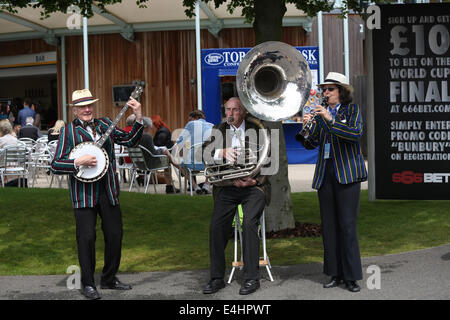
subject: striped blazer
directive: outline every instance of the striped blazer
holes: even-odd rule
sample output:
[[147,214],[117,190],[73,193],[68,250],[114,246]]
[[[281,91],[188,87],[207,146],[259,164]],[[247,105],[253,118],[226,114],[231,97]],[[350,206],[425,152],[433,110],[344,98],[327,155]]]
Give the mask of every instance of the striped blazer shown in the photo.
[[367,172],[359,141],[362,135],[363,125],[361,111],[358,105],[354,104],[348,105],[341,105],[336,115],[334,123],[326,121],[321,116],[316,116],[316,120],[311,129],[311,132],[307,139],[301,141],[305,148],[312,149],[319,147],[319,151],[312,186],[315,189],[319,189],[323,182],[325,167],[324,151],[327,141],[331,142],[330,153],[330,159],[333,163],[334,170],[339,183],[344,184],[367,180]]
[[[94,207],[98,203],[99,197],[100,184],[103,179],[92,183],[84,183],[74,178],[73,174],[77,172],[74,165],[74,159],[68,158],[71,151],[77,144],[87,141],[92,141],[92,137],[87,130],[83,128],[81,121],[77,118],[62,129],[60,135],[56,150],[51,166],[52,172],[56,174],[69,174],[70,178],[69,186],[72,204],[74,208]],[[106,175],[106,189],[108,197],[112,205],[119,205],[119,191],[120,191],[116,167],[114,149],[114,143],[127,146],[133,146],[139,143],[143,130],[143,125],[136,122],[129,133],[116,127],[103,146],[109,157],[109,166]],[[94,119],[97,134],[104,134],[112,123],[109,118]]]

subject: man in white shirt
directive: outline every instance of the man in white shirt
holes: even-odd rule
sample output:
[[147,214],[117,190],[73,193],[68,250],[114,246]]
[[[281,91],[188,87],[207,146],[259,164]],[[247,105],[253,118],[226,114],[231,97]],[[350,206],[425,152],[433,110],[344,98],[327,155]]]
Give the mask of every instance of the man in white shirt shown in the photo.
[[[243,240],[244,282],[238,294],[245,295],[255,292],[259,287],[259,247],[258,224],[266,203],[269,199],[270,187],[267,176],[258,175],[253,178],[247,177],[225,182],[219,185],[215,184],[213,188],[214,210],[210,226],[210,253],[211,269],[210,280],[202,292],[208,294],[216,292],[224,287],[225,259],[225,250],[229,237],[233,218],[239,204],[242,204],[244,214],[243,221]],[[228,162],[241,163],[244,150],[252,145],[250,141],[252,136],[257,139],[259,127],[246,119],[246,111],[238,98],[232,97],[225,105],[225,112],[227,121],[215,126],[210,140],[203,145],[204,152],[211,151],[211,155],[206,153],[205,157],[212,156],[216,162]],[[223,147],[218,142],[215,150],[210,150],[219,133],[223,138]],[[256,145],[252,146],[254,150],[259,150],[258,141],[254,141]]]

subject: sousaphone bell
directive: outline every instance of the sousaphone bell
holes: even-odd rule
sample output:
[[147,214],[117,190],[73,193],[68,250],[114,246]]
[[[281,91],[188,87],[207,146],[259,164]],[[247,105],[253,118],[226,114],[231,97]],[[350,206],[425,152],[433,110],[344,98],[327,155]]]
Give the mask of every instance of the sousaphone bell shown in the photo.
[[300,52],[295,48],[285,43],[274,41],[269,41],[256,46],[248,52],[240,64],[236,78],[237,91],[240,99],[244,107],[255,117],[262,120],[271,121],[278,121],[287,119],[293,116],[301,110],[307,101],[309,97],[311,86],[311,74],[309,66],[306,60]]

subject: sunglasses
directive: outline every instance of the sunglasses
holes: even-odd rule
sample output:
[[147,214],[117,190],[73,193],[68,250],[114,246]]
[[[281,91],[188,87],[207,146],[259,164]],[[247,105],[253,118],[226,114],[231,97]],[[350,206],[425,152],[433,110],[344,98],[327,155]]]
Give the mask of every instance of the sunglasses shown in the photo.
[[337,87],[323,87],[322,91],[325,92],[328,90],[329,92],[333,92],[336,88]]

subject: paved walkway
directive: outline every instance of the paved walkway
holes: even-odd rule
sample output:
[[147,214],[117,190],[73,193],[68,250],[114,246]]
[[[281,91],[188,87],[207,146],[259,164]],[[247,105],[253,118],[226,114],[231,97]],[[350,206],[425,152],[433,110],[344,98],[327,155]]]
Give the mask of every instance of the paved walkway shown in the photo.
[[[343,286],[330,289],[323,289],[322,285],[328,278],[322,274],[322,264],[318,263],[286,266],[273,266],[272,271],[274,282],[270,281],[265,270],[261,270],[261,288],[256,292],[248,296],[240,296],[238,293],[241,281],[241,273],[237,272],[236,280],[217,293],[210,295],[202,295],[202,289],[208,280],[209,270],[198,270],[175,272],[150,272],[130,274],[119,274],[119,278],[124,282],[132,284],[134,290],[126,291],[103,290],[99,288],[99,292],[103,299],[146,299],[231,300],[296,300],[300,299],[319,300],[339,299],[348,300],[360,299],[365,300],[430,299],[450,300],[450,244],[443,246],[398,254],[372,257],[362,259],[364,280],[360,281],[361,293],[349,293]],[[76,289],[68,290],[66,284],[69,275],[52,275],[50,276],[30,276],[0,277],[0,299],[85,299]],[[380,274],[379,289],[375,288],[374,272],[367,273],[368,266],[379,266]]]

